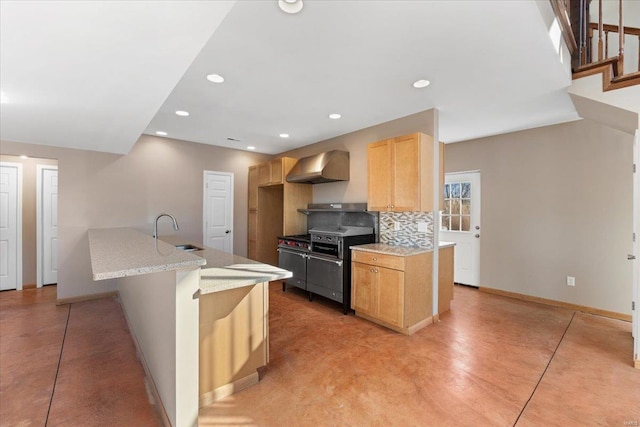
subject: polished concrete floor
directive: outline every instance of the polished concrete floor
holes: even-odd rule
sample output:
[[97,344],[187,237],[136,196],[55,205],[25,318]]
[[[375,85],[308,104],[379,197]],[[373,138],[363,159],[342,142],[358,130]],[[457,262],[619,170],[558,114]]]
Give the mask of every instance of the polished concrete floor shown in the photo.
[[[488,426],[549,426],[570,424],[608,426],[638,425],[640,421],[640,371],[631,366],[632,342],[629,323],[478,292],[473,289],[456,286],[452,311],[441,316],[441,321],[407,338],[351,315],[343,316],[337,306],[318,298],[311,304],[303,293],[293,289],[282,294],[279,284],[272,284],[270,302],[271,362],[261,373],[261,383],[200,410],[199,426],[438,426],[459,425]],[[120,309],[112,298],[60,306],[55,306],[55,287],[36,290],[0,292],[0,426],[135,426],[158,425],[158,418],[145,390],[144,376]]]

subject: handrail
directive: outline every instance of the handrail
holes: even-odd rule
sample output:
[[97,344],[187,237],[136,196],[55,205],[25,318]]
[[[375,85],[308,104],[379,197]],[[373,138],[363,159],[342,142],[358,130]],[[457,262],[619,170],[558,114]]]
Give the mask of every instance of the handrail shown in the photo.
[[578,46],[575,37],[571,28],[571,24],[569,18],[569,14],[565,0],[549,0],[555,15],[557,17],[564,40],[571,55],[577,50]]
[[[640,28],[631,27],[627,26],[623,26],[624,34],[631,35],[640,36]],[[603,28],[604,32],[611,32],[618,33],[619,29],[619,25],[603,24]],[[598,23],[593,23],[589,23],[589,28],[593,30],[598,30]]]

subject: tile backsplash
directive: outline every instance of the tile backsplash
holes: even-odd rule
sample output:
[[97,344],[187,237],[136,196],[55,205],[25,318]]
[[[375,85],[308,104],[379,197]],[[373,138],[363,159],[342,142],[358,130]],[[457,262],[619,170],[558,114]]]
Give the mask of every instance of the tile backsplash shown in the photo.
[[[380,243],[398,246],[410,246],[433,249],[433,212],[380,212],[379,220],[380,228]],[[422,227],[419,228],[422,222]]]

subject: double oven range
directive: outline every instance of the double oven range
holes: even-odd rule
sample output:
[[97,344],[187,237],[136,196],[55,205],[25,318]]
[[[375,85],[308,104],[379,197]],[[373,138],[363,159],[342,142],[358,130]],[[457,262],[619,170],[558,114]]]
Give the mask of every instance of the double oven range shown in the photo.
[[350,204],[345,207],[341,204],[317,204],[301,211],[307,214],[310,226],[308,235],[283,236],[278,238],[279,267],[292,271],[293,276],[283,282],[283,291],[286,284],[295,286],[309,292],[309,299],[313,300],[313,295],[320,295],[342,304],[344,314],[348,313],[351,303],[351,246],[376,242],[377,212],[366,212],[366,204]]

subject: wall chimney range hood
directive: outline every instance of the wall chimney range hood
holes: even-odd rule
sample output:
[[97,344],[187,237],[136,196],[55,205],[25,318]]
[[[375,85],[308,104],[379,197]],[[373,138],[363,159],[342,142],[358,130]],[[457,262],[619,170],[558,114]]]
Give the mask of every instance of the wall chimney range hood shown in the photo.
[[305,183],[314,184],[339,181],[349,181],[349,152],[337,150],[334,150],[299,159],[293,168],[287,176],[287,181],[293,183]]

